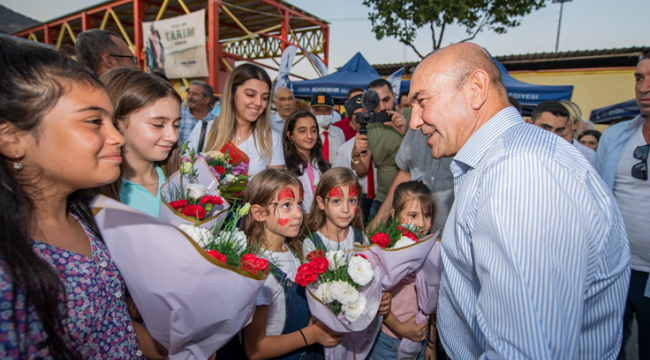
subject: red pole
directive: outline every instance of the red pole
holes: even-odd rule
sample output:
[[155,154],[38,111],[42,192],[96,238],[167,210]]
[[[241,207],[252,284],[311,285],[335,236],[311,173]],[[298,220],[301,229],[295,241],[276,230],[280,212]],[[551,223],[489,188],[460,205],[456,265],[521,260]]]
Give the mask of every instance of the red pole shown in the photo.
[[[279,11],[283,14],[282,19],[281,38],[288,42],[288,38],[290,30],[290,21],[291,15],[288,11],[284,11],[281,10]],[[285,42],[281,42],[281,49],[283,53],[286,47],[287,46]]]
[[88,13],[84,11],[83,10],[81,14],[82,26],[82,32],[86,31],[91,28],[90,25],[90,21]]
[[135,56],[137,56],[139,63],[141,68],[143,68],[144,58],[143,51],[144,47],[143,40],[142,24],[144,20],[144,14],[142,0],[133,0],[133,16],[134,38]]
[[50,26],[47,24],[45,24],[44,27],[44,42],[47,44],[51,45],[53,44],[52,39],[52,34]]
[[208,35],[207,44],[209,76],[208,81],[216,93],[222,93],[222,88],[219,73],[220,67],[220,63],[222,56],[221,48],[219,42],[219,8],[222,4],[222,0],[208,0]]
[[325,26],[321,29],[323,29],[324,37],[324,45],[323,43],[324,50],[323,57],[323,61],[328,67],[329,57],[329,26]]

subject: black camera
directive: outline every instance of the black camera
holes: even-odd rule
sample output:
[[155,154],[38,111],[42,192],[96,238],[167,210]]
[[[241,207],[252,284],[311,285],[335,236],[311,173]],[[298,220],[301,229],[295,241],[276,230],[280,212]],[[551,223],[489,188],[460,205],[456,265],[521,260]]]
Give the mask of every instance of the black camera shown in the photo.
[[388,113],[384,112],[365,111],[363,112],[359,112],[355,114],[355,118],[356,122],[360,125],[359,133],[362,135],[367,135],[367,130],[366,125],[373,123],[384,123],[390,121],[390,117]]

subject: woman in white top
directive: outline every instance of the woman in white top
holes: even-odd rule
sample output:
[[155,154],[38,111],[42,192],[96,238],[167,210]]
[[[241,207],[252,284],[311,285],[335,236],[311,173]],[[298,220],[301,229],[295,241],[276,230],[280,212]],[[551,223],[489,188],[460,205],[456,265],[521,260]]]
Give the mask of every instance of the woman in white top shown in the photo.
[[282,138],[286,169],[298,176],[304,190],[303,205],[303,213],[309,213],[318,181],[323,173],[331,168],[331,165],[324,159],[322,142],[319,136],[319,128],[315,117],[309,110],[296,110],[288,116],[283,131]]
[[190,136],[190,147],[196,148],[200,151],[222,151],[226,148],[239,150],[247,155],[249,159],[248,175],[254,175],[267,168],[284,168],[284,158],[279,134],[272,131],[269,124],[270,110],[269,96],[272,83],[268,75],[261,67],[251,64],[241,64],[227,78],[219,117],[208,123],[204,133],[204,145],[202,149],[198,149],[201,142],[202,122],[197,123]]

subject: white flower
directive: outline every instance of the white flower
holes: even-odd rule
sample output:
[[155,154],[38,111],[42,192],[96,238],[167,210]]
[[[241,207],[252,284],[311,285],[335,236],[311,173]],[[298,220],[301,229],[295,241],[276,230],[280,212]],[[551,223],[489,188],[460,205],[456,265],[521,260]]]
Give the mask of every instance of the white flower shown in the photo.
[[370,262],[366,259],[360,256],[353,256],[349,262],[348,273],[354,282],[360,286],[364,286],[372,280],[373,276],[373,270]]
[[317,289],[315,292],[315,296],[325,303],[330,303],[333,301],[330,290],[330,283],[322,283]]
[[332,299],[337,301],[343,305],[354,303],[358,300],[360,294],[353,286],[346,282],[338,280],[331,282],[329,289]]
[[245,248],[247,245],[247,239],[245,234],[241,231],[236,229],[234,232],[225,231],[221,231],[218,235],[215,241],[219,243],[226,241],[230,241],[230,242],[239,246],[240,247]]
[[336,250],[332,251],[328,251],[326,254],[326,260],[327,258],[329,264],[328,269],[332,271],[336,270],[342,266],[346,265],[347,261],[344,251],[340,250]]
[[207,229],[202,228],[193,226],[191,225],[183,224],[178,227],[194,240],[200,247],[205,248],[209,243],[212,237],[211,232]]
[[180,167],[181,172],[185,174],[191,172],[193,168],[193,164],[190,162],[184,162]]
[[236,177],[232,174],[228,174],[225,176],[225,180],[227,183],[231,183],[235,178]]
[[416,242],[409,238],[405,236],[402,236],[395,244],[393,248],[394,249],[396,249],[408,246],[416,243]]
[[315,178],[313,185],[315,187],[317,186],[320,181],[320,177],[316,179]]
[[415,234],[419,230],[417,226],[412,224],[401,224],[402,227],[406,229],[407,229]]
[[346,319],[351,323],[357,320],[364,312],[366,308],[367,304],[367,299],[363,294],[359,294],[358,300],[356,302],[350,303],[346,305],[343,305],[341,309],[344,313]]
[[189,197],[193,199],[198,200],[202,197],[203,197],[207,190],[207,189],[204,185],[198,184],[189,184],[187,189],[189,193]]

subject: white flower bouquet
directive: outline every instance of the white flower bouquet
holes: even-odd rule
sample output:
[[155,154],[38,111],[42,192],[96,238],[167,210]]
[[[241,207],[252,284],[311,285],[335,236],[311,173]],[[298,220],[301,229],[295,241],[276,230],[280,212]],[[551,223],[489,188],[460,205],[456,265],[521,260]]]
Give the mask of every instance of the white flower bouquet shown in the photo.
[[[217,189],[219,181],[214,175],[205,159],[190,151],[183,157],[191,160],[181,162],[180,170],[169,177],[161,188],[161,197],[160,218],[176,226],[186,225],[207,228],[211,228],[224,220],[230,205],[221,195]],[[182,153],[188,151],[185,144],[181,148]]]
[[344,342],[335,348],[326,348],[326,358],[333,359],[353,358],[369,351],[372,342],[363,341],[366,331],[376,318],[382,295],[381,274],[376,257],[369,251],[364,251],[349,253],[339,250],[325,252],[319,249],[308,254],[307,258],[308,262],[299,267],[296,278],[298,284],[306,287],[308,294],[307,299],[312,315],[318,319],[331,329],[338,332],[347,333]]
[[[99,229],[111,255],[152,337],[167,349],[171,360],[186,360],[207,359],[223,346],[251,320],[255,307],[257,295],[264,283],[269,271],[269,265],[267,261],[247,252],[241,245],[228,245],[219,249],[205,250],[198,243],[203,243],[210,249],[216,238],[209,230],[181,223],[182,230],[160,219],[149,216],[111,199],[101,196],[95,199],[91,205]],[[239,233],[219,233],[223,244],[241,244]]]

